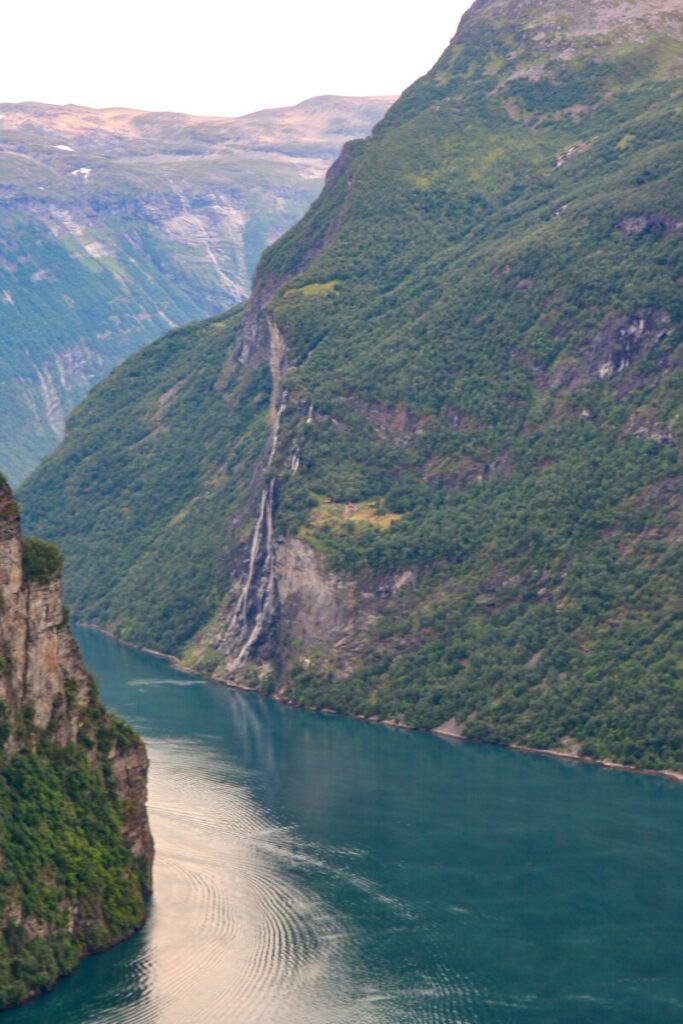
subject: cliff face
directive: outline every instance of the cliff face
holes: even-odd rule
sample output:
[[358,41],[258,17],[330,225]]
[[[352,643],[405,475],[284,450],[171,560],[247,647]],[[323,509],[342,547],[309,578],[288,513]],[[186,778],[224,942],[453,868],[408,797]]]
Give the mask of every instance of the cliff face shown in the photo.
[[683,249],[682,1],[478,0],[433,70],[406,91],[366,141],[348,143],[307,215],[263,255],[246,309],[160,340],[100,387],[80,409],[64,444],[22,491],[33,528],[63,544],[71,559],[67,585],[78,614],[226,678],[248,680],[296,701],[433,728],[455,720],[459,734],[482,740],[551,748],[660,769],[683,766],[680,672],[681,357]]
[[148,760],[142,743],[127,725],[104,712],[67,623],[61,597],[60,560],[55,548],[37,541],[22,542],[18,509],[9,488],[0,477],[0,702],[2,746],[0,753],[0,831],[4,870],[0,887],[0,1006],[11,1005],[47,988],[84,953],[122,939],[144,920],[144,893],[150,890],[153,846],[145,809]]

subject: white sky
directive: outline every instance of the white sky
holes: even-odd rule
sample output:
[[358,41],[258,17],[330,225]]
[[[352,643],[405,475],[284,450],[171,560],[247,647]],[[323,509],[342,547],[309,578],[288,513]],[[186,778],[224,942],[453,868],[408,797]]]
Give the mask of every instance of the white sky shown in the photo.
[[200,0],[13,0],[4,4],[0,24],[3,42],[0,64],[0,102],[37,101],[61,104],[72,103],[98,107],[113,106],[231,116],[269,107],[289,105],[320,94],[377,95],[398,93],[431,67],[450,40],[470,0],[397,0],[244,0],[240,3]]

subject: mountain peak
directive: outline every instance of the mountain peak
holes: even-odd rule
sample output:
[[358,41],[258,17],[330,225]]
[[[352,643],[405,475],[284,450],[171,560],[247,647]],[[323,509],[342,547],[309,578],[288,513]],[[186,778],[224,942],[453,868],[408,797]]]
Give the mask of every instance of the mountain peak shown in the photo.
[[430,73],[412,85],[386,115],[378,130],[397,124],[445,101],[467,110],[469,120],[481,118],[482,104],[503,105],[508,115],[515,118],[525,104],[521,95],[526,91],[526,109],[521,115],[527,125],[534,111],[542,116],[576,115],[610,100],[618,93],[682,78],[683,70],[683,0],[486,0],[477,0],[462,19],[456,35]]
[[463,26],[480,19],[493,20],[499,28],[510,23],[544,35],[533,38],[540,43],[560,39],[588,37],[642,38],[652,31],[681,34],[683,30],[683,0],[582,0],[568,3],[564,0],[477,0],[463,20]]
[[[569,3],[564,0],[478,0],[463,19],[454,44],[466,46],[468,51],[474,46],[490,48],[488,75],[493,77],[499,72],[509,79],[511,61],[516,65],[512,77],[541,78],[547,66],[580,60],[593,62],[608,59],[624,62],[633,49],[656,46],[658,71],[662,75],[679,74],[683,68],[683,51],[679,44],[683,37],[683,0],[583,0]],[[662,55],[661,43],[669,50],[665,60]],[[650,67],[641,69],[648,75],[652,72]]]

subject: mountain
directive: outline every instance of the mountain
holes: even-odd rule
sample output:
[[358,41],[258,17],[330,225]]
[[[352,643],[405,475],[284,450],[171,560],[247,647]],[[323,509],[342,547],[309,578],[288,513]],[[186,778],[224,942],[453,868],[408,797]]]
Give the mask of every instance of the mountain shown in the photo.
[[386,110],[390,99],[324,96],[291,107],[234,118],[213,118],[122,109],[97,110],[75,106],[59,107],[36,103],[0,104],[0,465],[16,483],[61,439],[65,412],[117,363],[173,325],[213,314],[246,297],[259,253],[302,215],[321,188],[325,171],[348,138],[367,133]]
[[76,614],[136,643],[156,647],[221,678],[238,680],[296,702],[497,743],[518,744],[656,769],[683,769],[680,462],[683,290],[683,0],[478,0],[434,69],[405,92],[368,139],[347,145],[308,215],[262,256],[250,303],[221,317],[171,333],[118,368],[72,415],[64,443],[22,489],[21,499],[32,527],[63,545],[68,557],[67,586]]
[[105,711],[69,630],[61,599],[59,551],[52,545],[35,539],[22,539],[17,505],[4,479],[0,478],[0,846],[3,852],[0,879],[0,1009],[21,1002],[52,986],[60,975],[71,971],[84,953],[104,948],[129,935],[145,919],[144,897],[150,887],[153,850],[145,808],[148,759],[141,741],[126,723]]

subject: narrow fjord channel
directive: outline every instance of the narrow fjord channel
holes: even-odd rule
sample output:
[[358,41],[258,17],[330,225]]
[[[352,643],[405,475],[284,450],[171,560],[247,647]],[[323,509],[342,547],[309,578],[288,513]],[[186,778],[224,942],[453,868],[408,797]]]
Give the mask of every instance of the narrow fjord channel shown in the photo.
[[185,677],[155,659],[80,629],[77,637],[107,704],[131,720],[147,741],[151,759],[150,808],[157,849],[154,896],[149,921],[141,933],[109,952],[88,959],[52,993],[3,1017],[7,1024],[478,1024],[677,1024],[683,1019],[683,897],[679,878],[683,854],[683,787],[668,781],[392,730],[293,710],[258,697]]

